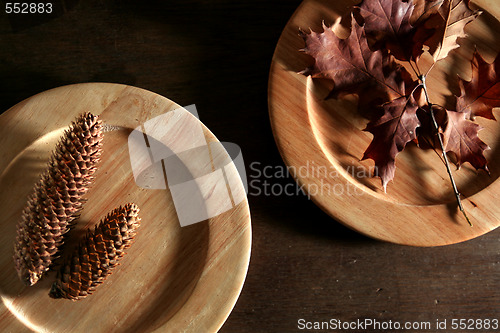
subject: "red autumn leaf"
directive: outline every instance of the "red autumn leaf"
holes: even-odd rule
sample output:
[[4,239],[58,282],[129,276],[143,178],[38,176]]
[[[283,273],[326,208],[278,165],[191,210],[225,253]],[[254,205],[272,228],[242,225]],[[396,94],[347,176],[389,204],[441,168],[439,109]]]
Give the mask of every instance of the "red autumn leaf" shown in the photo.
[[310,75],[314,78],[324,78],[331,79],[334,83],[334,92],[338,94],[355,92],[363,96],[363,99],[369,98],[364,87],[368,86],[376,92],[384,91],[387,96],[386,101],[382,106],[384,112],[382,116],[371,121],[365,129],[374,135],[373,141],[365,153],[363,159],[373,159],[378,169],[378,173],[385,189],[389,181],[393,179],[394,175],[396,155],[403,150],[407,143],[416,138],[416,129],[420,123],[416,114],[418,107],[410,93],[417,84],[405,69],[395,63],[391,57],[381,51],[371,51],[363,28],[352,18],[350,35],[345,39],[341,39],[334,33],[333,29],[323,26],[324,32],[318,33],[302,34],[306,44],[304,51],[315,59],[314,65],[301,73],[305,75]]
[[467,114],[470,119],[477,115],[488,119],[495,119],[492,111],[494,107],[500,107],[500,56],[498,56],[492,64],[488,64],[476,50],[472,60],[472,77],[470,82],[459,79],[461,94],[457,99],[457,111],[463,112]]
[[[351,19],[351,34],[345,39],[340,39],[334,32],[332,28],[327,27],[323,24],[324,31],[320,33],[312,32],[308,34],[302,33],[306,46],[303,51],[313,57],[315,61],[314,65],[300,73],[310,75],[314,78],[325,78],[334,81],[333,97],[339,93],[358,92],[367,85],[379,85],[391,96],[401,97],[400,84],[396,79],[395,71],[405,70],[394,63],[388,63],[381,50],[372,52],[369,48],[363,27],[358,24],[355,19]],[[386,76],[387,68],[392,65],[392,69]]]
[[474,123],[466,118],[466,113],[446,110],[447,118],[447,125],[443,135],[444,147],[446,152],[450,152],[454,154],[456,158],[457,164],[459,166],[465,162],[468,162],[477,169],[483,169],[487,171],[487,161],[484,155],[484,151],[490,148],[477,136],[481,128],[478,124]]
[[430,16],[425,25],[436,29],[434,34],[429,40],[425,41],[425,45],[429,46],[429,51],[433,56],[435,62],[447,57],[449,52],[459,47],[456,39],[466,37],[465,26],[477,17],[481,12],[471,10],[469,6],[469,0],[445,0],[441,1],[434,1],[435,5],[434,9],[438,7],[437,12],[440,17]]
[[420,126],[420,122],[416,114],[418,107],[412,95],[407,97],[403,96],[386,103],[382,106],[384,113],[380,118],[369,123],[366,130],[373,134],[373,140],[367,149],[364,154],[363,159],[373,159],[377,168],[378,175],[381,179],[385,191],[388,182],[394,178],[395,168],[395,159],[397,154],[403,150],[408,142],[416,139],[416,129]]
[[420,24],[424,22],[432,16],[438,13],[439,8],[440,8],[445,0],[414,0],[413,2],[415,5],[411,21],[415,26]]
[[363,0],[357,8],[364,21],[364,27],[367,35],[372,36],[378,44],[382,44],[399,60],[407,61],[412,60],[417,60],[423,52],[423,41],[429,37],[431,31],[427,30],[424,31],[424,27],[418,28],[409,23],[414,9],[414,4],[411,2],[404,2],[400,0]]
[[[325,78],[333,81],[334,87],[331,96],[337,97],[349,93],[357,93],[360,97],[359,106],[371,121],[365,130],[373,134],[373,138],[362,159],[373,159],[385,190],[388,183],[394,178],[396,157],[410,141],[418,141],[419,137],[432,144],[432,137],[444,139],[437,141],[443,151],[454,154],[458,165],[468,162],[478,169],[487,169],[484,151],[489,148],[478,136],[480,126],[466,119],[475,115],[493,119],[492,108],[500,105],[500,85],[497,72],[500,60],[488,65],[479,55],[474,54],[472,78],[470,82],[460,81],[462,93],[457,99],[457,111],[436,110],[428,99],[424,75],[418,72],[418,66],[412,67],[419,81],[415,81],[406,70],[395,62],[394,58],[416,64],[423,50],[423,45],[427,45],[436,62],[446,57],[450,51],[458,47],[457,38],[465,36],[464,27],[480,13],[470,9],[468,0],[370,0],[365,0],[351,13],[351,30],[346,39],[338,38],[333,29],[323,25],[324,32],[318,33],[302,34],[306,45],[303,51],[314,58],[315,64],[301,73],[316,78]],[[420,108],[415,99],[419,90],[425,92],[425,103]],[[379,107],[373,108],[373,94],[382,96]],[[456,192],[457,201],[460,207],[460,195]],[[443,133],[436,136],[441,128]],[[352,15],[357,15],[358,22]],[[432,120],[437,118],[437,124]]]

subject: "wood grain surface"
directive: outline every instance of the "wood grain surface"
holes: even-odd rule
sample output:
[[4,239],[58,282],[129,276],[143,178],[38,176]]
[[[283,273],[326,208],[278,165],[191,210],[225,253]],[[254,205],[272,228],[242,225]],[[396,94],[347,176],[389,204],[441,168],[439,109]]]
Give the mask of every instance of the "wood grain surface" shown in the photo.
[[[500,124],[492,120],[476,119],[483,128],[479,136],[492,147],[485,154],[489,162],[490,174],[476,170],[467,164],[454,174],[459,189],[464,196],[463,205],[473,222],[472,229],[458,209],[449,177],[440,157],[433,149],[424,150],[411,143],[396,158],[396,176],[384,193],[371,160],[360,161],[374,135],[363,130],[369,121],[357,113],[357,100],[355,96],[339,99],[325,99],[329,91],[329,83],[324,80],[313,80],[297,73],[311,64],[311,57],[294,51],[303,47],[303,39],[296,34],[300,29],[305,30],[309,27],[315,31],[322,31],[322,20],[332,22],[338,17],[344,15],[352,4],[351,0],[332,2],[304,1],[285,28],[277,46],[270,73],[269,94],[270,115],[277,143],[286,164],[291,166],[298,181],[323,210],[355,230],[374,238],[407,245],[436,246],[460,242],[482,235],[500,226],[500,207],[489,205],[490,198],[500,195],[500,153]],[[492,20],[491,16],[500,18],[500,6],[494,6],[490,9],[482,3],[485,14],[467,26],[468,38],[461,41],[463,47],[435,66],[426,79],[430,100],[439,105],[446,105],[446,97],[453,93],[449,90],[457,87],[456,74],[467,78],[470,74],[472,53],[475,47],[490,60],[496,56],[494,46],[499,44],[500,39],[493,44],[485,45],[481,38],[485,35],[495,36],[495,32],[500,26],[500,22]],[[432,66],[424,55],[418,66],[424,71]]]
[[[154,91],[182,105],[196,104],[202,121],[222,141],[235,142],[241,146],[250,182],[254,181],[249,197],[252,219],[252,256],[244,287],[234,309],[220,331],[224,333],[285,332],[305,332],[296,326],[299,319],[322,321],[334,318],[345,321],[367,318],[380,320],[432,322],[447,319],[449,327],[441,332],[455,332],[449,326],[452,318],[500,318],[500,246],[498,229],[470,241],[448,246],[431,248],[410,247],[377,241],[350,230],[334,220],[303,195],[265,195],[254,188],[263,189],[264,182],[294,188],[294,179],[276,174],[284,165],[275,144],[269,121],[267,92],[270,63],[278,40],[287,22],[300,4],[301,0],[173,0],[169,1],[95,0],[84,1],[67,0],[55,2],[59,7],[52,17],[0,15],[0,106],[2,111],[35,94],[64,84],[97,81],[125,83]],[[13,315],[3,315],[0,328],[15,327],[11,332],[29,332]],[[487,36],[486,44],[494,45],[494,36]],[[490,198],[490,204],[495,206],[496,198]]]
[[[0,116],[0,151],[4,158],[0,167],[0,203],[2,235],[0,293],[4,314],[10,311],[24,324],[33,330],[47,332],[134,332],[155,330],[177,332],[216,332],[229,314],[240,292],[246,273],[249,260],[251,235],[248,205],[246,200],[228,211],[202,222],[181,228],[178,217],[179,207],[174,206],[173,196],[168,189],[149,189],[137,186],[131,164],[132,153],[129,148],[129,134],[146,121],[162,115],[165,134],[170,133],[168,140],[160,140],[173,151],[184,139],[178,129],[183,128],[191,140],[195,129],[193,125],[202,124],[186,110],[174,111],[180,107],[166,98],[145,90],[124,85],[101,83],[88,83],[61,87],[41,93],[18,104]],[[136,203],[140,209],[141,225],[134,243],[113,273],[92,295],[79,302],[49,298],[48,292],[56,274],[52,271],[33,287],[25,287],[18,278],[13,266],[12,253],[16,222],[20,217],[28,195],[43,170],[56,143],[73,118],[91,109],[111,130],[104,133],[103,154],[81,215],[66,241],[68,254],[87,229],[95,225],[112,209],[130,202]],[[217,140],[209,130],[198,126],[205,133],[207,142]],[[221,158],[223,152],[211,150],[212,161]],[[185,165],[190,170],[197,168],[190,160]],[[176,127],[172,132],[166,129],[174,121]],[[159,178],[160,184],[165,185],[165,180]],[[15,330],[10,326],[5,326],[6,330]],[[240,180],[239,187],[244,190]]]

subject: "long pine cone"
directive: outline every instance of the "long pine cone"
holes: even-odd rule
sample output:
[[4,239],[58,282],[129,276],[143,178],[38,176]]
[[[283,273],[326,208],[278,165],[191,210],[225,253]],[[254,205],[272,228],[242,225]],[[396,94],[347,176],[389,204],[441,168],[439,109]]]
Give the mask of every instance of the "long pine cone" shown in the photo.
[[112,271],[113,267],[118,266],[118,261],[125,253],[125,249],[129,248],[136,234],[137,228],[140,226],[139,209],[136,204],[128,204],[112,211],[97,225],[93,231],[89,231],[69,259],[65,261],[59,272],[57,279],[54,283],[49,294],[53,298],[65,298],[73,300],[78,300],[84,298],[92,293],[98,284],[101,284]]
[[98,117],[90,113],[85,113],[78,117],[64,134],[58,143],[49,161],[47,170],[42,174],[41,178],[35,186],[22,213],[22,217],[17,226],[17,235],[14,247],[14,259],[16,269],[21,280],[28,286],[34,285],[48,269],[57,254],[59,246],[63,244],[64,236],[71,228],[75,219],[79,216],[85,199],[83,197],[87,191],[96,169],[95,166],[99,159],[101,153],[102,141],[101,122]]

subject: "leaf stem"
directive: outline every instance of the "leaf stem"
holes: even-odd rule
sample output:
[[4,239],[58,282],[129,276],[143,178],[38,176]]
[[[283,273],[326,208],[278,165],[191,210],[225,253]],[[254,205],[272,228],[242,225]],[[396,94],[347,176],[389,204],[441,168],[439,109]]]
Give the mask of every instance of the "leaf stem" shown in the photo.
[[415,62],[416,67],[417,65],[417,69],[415,69],[415,67],[413,65],[411,60],[408,60],[408,62],[411,67],[411,68],[417,77],[421,77],[419,76],[421,75],[418,69],[417,63]]
[[414,60],[415,66],[418,74],[417,75],[417,76],[421,76],[422,75],[419,67],[417,61]]
[[429,73],[434,67],[436,63],[435,61],[434,61],[431,66],[427,71],[424,76],[425,78]]
[[442,155],[453,189],[459,209],[463,214],[469,225],[472,226],[472,224],[465,211],[461,202],[460,193],[457,188],[450,166],[449,161],[447,157],[442,138],[439,132],[439,127],[436,120],[434,112],[432,106],[434,105],[430,102],[427,90],[425,79],[425,75],[420,75],[419,79],[423,88],[427,104],[428,104],[431,117],[434,128],[437,134],[439,144],[442,151]]

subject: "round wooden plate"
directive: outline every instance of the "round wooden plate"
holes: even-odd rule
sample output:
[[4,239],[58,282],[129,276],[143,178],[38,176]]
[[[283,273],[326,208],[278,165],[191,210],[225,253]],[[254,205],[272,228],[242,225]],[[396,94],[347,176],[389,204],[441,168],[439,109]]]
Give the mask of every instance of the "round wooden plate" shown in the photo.
[[[0,325],[3,331],[15,332],[33,330],[41,332],[194,332],[217,332],[231,311],[240,293],[248,267],[251,243],[251,233],[249,209],[246,199],[231,210],[211,219],[181,228],[175,210],[169,190],[145,190],[135,184],[129,157],[128,134],[147,120],[180,107],[166,98],[145,90],[124,85],[101,83],[89,83],[61,87],[38,94],[16,105],[0,116],[0,149],[2,158],[0,162],[0,254],[0,295],[2,302]],[[71,244],[112,209],[128,202],[135,202],[141,209],[142,224],[134,243],[113,273],[91,296],[77,302],[61,299],[52,299],[47,295],[56,273],[50,272],[34,287],[24,287],[17,276],[12,259],[16,225],[27,197],[45,166],[49,156],[63,130],[80,114],[87,111],[99,114],[104,123],[118,128],[104,134],[103,154],[95,181],[87,195],[88,201],[78,222],[67,243]],[[216,140],[212,133],[203,125],[206,141]],[[18,318],[7,315],[8,310]]]
[[[500,193],[500,123],[490,120],[476,119],[483,128],[479,137],[492,148],[486,152],[491,175],[475,170],[468,163],[453,174],[464,197],[463,204],[473,223],[471,228],[458,210],[444,165],[436,151],[420,149],[411,143],[396,159],[396,175],[384,194],[379,178],[372,177],[374,168],[372,160],[360,161],[373,136],[363,130],[368,122],[356,112],[357,96],[349,96],[341,100],[326,99],[330,83],[320,80],[313,80],[297,73],[312,64],[312,58],[298,51],[305,45],[298,33],[300,29],[322,31],[321,23],[332,24],[337,17],[349,11],[351,6],[359,1],[343,0],[318,1],[314,0],[305,0],[286,25],[277,45],[270,70],[269,91],[269,111],[275,138],[283,158],[300,186],[305,190],[316,204],[338,221],[361,233],[377,239],[402,244],[420,246],[435,246],[456,243],[477,237],[499,226],[500,208],[494,200]],[[427,79],[432,102],[445,105],[447,96],[452,92],[459,93],[456,73],[469,81],[471,73],[470,66],[474,44],[487,61],[492,61],[496,55],[500,42],[497,32],[500,26],[500,6],[494,1],[476,1],[483,10],[483,15],[467,26],[468,40],[461,40],[462,47],[436,66]]]

